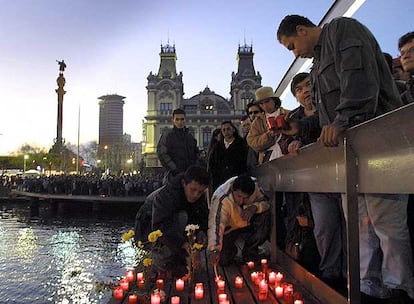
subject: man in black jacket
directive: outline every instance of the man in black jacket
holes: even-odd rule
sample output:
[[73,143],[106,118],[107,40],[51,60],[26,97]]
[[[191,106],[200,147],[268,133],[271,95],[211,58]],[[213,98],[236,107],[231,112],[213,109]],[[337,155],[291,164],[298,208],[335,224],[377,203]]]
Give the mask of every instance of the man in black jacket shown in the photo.
[[[277,33],[278,41],[297,57],[314,59],[311,74],[311,79],[313,100],[316,104],[322,130],[318,141],[327,147],[336,147],[347,129],[400,107],[402,103],[399,93],[380,47],[374,36],[363,24],[352,18],[339,17],[320,27],[305,17],[297,15],[288,15],[280,23]],[[414,296],[414,288],[413,265],[409,235],[407,225],[407,206],[408,196],[404,194],[360,193],[358,197],[360,268],[360,282],[361,298],[363,303],[412,303]],[[343,202],[346,211],[347,205],[346,198]]]
[[147,241],[148,234],[152,231],[160,230],[163,234],[159,241],[161,244],[161,249],[153,254],[153,266],[155,271],[171,271],[174,276],[179,277],[183,276],[186,272],[186,260],[188,243],[185,233],[185,227],[189,224],[199,225],[199,232],[206,232],[208,225],[208,210],[206,200],[204,193],[209,183],[209,175],[205,169],[197,166],[191,166],[185,171],[170,179],[167,184],[148,195],[144,203],[139,210],[136,216],[135,227],[135,240]]
[[160,161],[163,166],[167,171],[167,175],[168,177],[177,175],[178,173],[183,172],[191,165],[195,165],[198,157],[198,153],[197,142],[185,126],[185,111],[181,109],[175,109],[173,112],[172,123],[173,121],[173,128],[163,133],[157,145],[157,154]]

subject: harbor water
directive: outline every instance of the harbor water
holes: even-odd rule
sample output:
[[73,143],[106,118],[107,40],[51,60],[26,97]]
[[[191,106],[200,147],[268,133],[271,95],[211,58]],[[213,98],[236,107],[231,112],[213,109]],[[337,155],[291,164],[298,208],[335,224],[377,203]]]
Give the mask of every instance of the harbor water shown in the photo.
[[132,208],[128,211],[110,210],[92,210],[87,203],[79,204],[66,203],[57,207],[58,203],[48,202],[42,202],[35,204],[25,201],[0,201],[0,303],[63,303],[107,303],[112,295],[112,284],[116,283],[126,270],[132,267],[134,260],[134,250],[121,241],[121,234],[133,228],[136,208]]

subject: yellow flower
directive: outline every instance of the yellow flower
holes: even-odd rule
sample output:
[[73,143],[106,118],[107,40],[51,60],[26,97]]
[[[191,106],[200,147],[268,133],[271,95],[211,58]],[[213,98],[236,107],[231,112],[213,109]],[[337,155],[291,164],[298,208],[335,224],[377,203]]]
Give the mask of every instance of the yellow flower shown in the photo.
[[150,258],[145,258],[143,261],[143,265],[146,267],[151,266],[152,262],[152,259]]
[[153,243],[157,241],[159,237],[160,237],[164,234],[160,231],[162,230],[158,230],[151,232],[148,236],[148,238],[149,242]]
[[134,230],[129,230],[129,231],[123,234],[122,236],[122,240],[126,242],[127,241],[134,237],[135,233]]
[[192,247],[193,249],[200,250],[203,248],[203,244],[198,243],[194,243]]
[[143,247],[144,249],[144,244],[140,241],[137,242],[137,247],[142,249]]

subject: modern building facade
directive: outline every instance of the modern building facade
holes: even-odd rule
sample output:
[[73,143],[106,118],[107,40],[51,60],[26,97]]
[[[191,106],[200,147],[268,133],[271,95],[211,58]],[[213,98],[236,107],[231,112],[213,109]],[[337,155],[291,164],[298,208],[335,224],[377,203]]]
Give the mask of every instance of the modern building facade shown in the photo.
[[177,57],[175,45],[161,45],[159,70],[157,74],[150,73],[148,77],[147,93],[148,97],[147,114],[143,123],[143,137],[142,150],[144,165],[148,167],[160,167],[156,152],[156,147],[163,131],[172,127],[172,111],[177,108],[183,108],[186,112],[186,125],[197,140],[200,149],[207,149],[211,136],[212,131],[220,125],[222,121],[229,120],[233,121],[236,126],[240,126],[240,119],[245,113],[245,106],[255,98],[255,90],[261,86],[261,74],[255,71],[253,60],[254,53],[252,45],[238,46],[237,71],[232,73],[230,87],[230,97],[226,98],[217,94],[208,87],[196,95],[188,99],[184,98],[183,72],[177,73],[176,65]]
[[133,168],[138,166],[136,156],[135,158],[137,148],[131,142],[131,136],[123,133],[123,112],[124,100],[126,97],[115,94],[100,96],[99,99],[99,132],[98,155],[98,166],[104,171],[111,174],[119,174],[124,172],[129,173]]

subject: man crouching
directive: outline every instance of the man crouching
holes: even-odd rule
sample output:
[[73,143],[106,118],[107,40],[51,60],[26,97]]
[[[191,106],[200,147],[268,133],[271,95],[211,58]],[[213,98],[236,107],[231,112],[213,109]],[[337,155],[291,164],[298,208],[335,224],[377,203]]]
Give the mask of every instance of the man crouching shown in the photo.
[[159,240],[161,244],[162,248],[154,253],[152,266],[154,271],[161,272],[169,272],[176,277],[180,277],[186,274],[186,257],[188,254],[188,242],[185,231],[185,227],[189,224],[199,225],[200,233],[207,231],[207,225],[208,211],[206,199],[204,193],[209,183],[209,176],[206,170],[200,167],[190,166],[186,171],[175,176],[167,184],[148,195],[144,203],[139,210],[136,216],[135,227],[135,239],[145,241],[150,231],[160,230],[163,235]]
[[242,253],[243,260],[258,260],[259,256],[259,251],[258,246],[262,245],[269,237],[270,227],[270,206],[266,197],[254,178],[246,175],[230,178],[215,191],[212,197],[208,220],[208,253],[210,264],[217,265],[220,261],[220,265],[224,266],[230,264],[236,256],[238,250],[235,242],[243,233],[246,236]]

